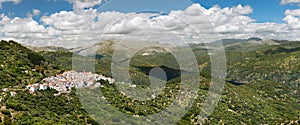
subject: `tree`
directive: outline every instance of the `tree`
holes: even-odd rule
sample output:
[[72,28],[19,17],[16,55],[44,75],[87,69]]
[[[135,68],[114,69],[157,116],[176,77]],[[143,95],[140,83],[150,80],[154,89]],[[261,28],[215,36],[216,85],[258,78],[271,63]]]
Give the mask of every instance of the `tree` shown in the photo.
[[40,65],[41,63],[45,61],[45,58],[38,54],[39,53],[32,52],[30,52],[26,55],[28,55],[28,58],[32,64],[36,65]]

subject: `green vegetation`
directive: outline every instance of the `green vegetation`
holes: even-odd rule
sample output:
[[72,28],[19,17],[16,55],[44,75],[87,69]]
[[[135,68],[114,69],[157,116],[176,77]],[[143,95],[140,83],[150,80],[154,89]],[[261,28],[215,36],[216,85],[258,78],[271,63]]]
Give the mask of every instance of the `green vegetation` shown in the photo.
[[[0,93],[1,107],[1,111],[0,115],[1,123],[5,124],[86,124],[95,123],[95,121],[82,109],[78,98],[75,94],[75,90],[71,93],[56,97],[52,95],[57,92],[52,90],[42,91],[32,94],[27,90],[25,88],[26,85],[36,83],[46,77],[55,75],[65,70],[61,65],[57,65],[57,63],[52,63],[55,61],[48,61],[52,59],[51,58],[43,56],[43,53],[41,54],[28,49],[17,43],[13,41],[0,41],[0,88],[8,88],[10,91],[18,93],[14,96],[11,96],[9,92],[4,92]],[[59,53],[63,57],[66,55],[61,54]],[[70,58],[72,55],[66,56]]]
[[34,83],[38,82],[43,78],[49,76],[54,75],[62,71],[56,66],[47,62],[45,62],[45,58],[38,53],[36,53],[33,51],[28,49],[17,43],[13,41],[1,41],[0,44],[0,84],[1,84],[0,88],[4,88],[16,86],[22,87],[25,85]]
[[[231,83],[227,82],[219,102],[212,114],[201,123],[206,124],[273,124],[290,123],[299,124],[300,116],[300,109],[299,105],[300,97],[299,87],[300,83],[300,43],[296,41],[278,41],[274,40],[266,43],[256,43],[260,40],[255,38],[248,40],[239,41],[225,40],[225,49],[227,57],[227,77],[226,81],[232,81]],[[80,103],[80,98],[75,94],[77,90],[73,89],[71,93],[58,96],[53,96],[56,91],[52,90],[40,91],[31,95],[24,87],[25,85],[38,82],[43,78],[72,69],[72,57],[80,59],[89,59],[87,58],[61,49],[55,52],[45,52],[47,51],[35,52],[28,49],[13,41],[1,41],[0,46],[0,52],[2,56],[0,58],[0,88],[7,88],[11,91],[17,92],[17,95],[11,97],[9,92],[1,92],[1,122],[4,124],[97,124],[95,120],[102,121],[107,124],[124,124],[128,122],[116,117],[106,121],[104,114],[109,114],[109,111],[93,112],[94,115],[104,115],[101,118],[89,116],[82,106]],[[100,81],[104,87],[94,89],[92,92],[97,93],[101,91],[108,103],[121,112],[133,115],[145,116],[157,113],[167,108],[177,95],[180,88],[180,75],[178,65],[174,57],[169,53],[157,48],[147,48],[134,56],[130,63],[131,68],[129,68],[131,79],[138,87],[147,87],[150,83],[148,76],[149,72],[152,68],[159,67],[165,70],[169,74],[167,83],[161,94],[155,98],[147,101],[140,101],[135,99],[129,98],[117,89],[116,84],[108,84],[107,81]],[[199,64],[201,82],[197,96],[192,106],[187,113],[177,124],[200,124],[198,116],[201,110],[202,105],[206,99],[210,83],[210,59],[206,47],[202,44],[190,44],[191,47],[195,54]],[[100,44],[99,50],[95,58],[96,73],[103,74],[110,77],[111,57],[114,51],[114,41],[108,41]],[[92,106],[85,109],[92,109],[97,107]],[[146,56],[142,55],[145,52],[150,54]],[[130,124],[138,124],[140,123],[134,122]]]
[[[29,91],[17,91],[17,95],[13,97],[9,97],[0,105],[3,105],[7,108],[1,112],[5,111],[8,113],[1,113],[6,117],[11,117],[14,124],[87,124],[93,122],[87,114],[84,109],[82,109],[79,101],[74,92],[66,95],[57,96],[56,98],[53,94],[58,92],[52,90],[48,90],[46,91],[40,91],[34,94],[29,93]],[[11,120],[7,121],[8,122]]]

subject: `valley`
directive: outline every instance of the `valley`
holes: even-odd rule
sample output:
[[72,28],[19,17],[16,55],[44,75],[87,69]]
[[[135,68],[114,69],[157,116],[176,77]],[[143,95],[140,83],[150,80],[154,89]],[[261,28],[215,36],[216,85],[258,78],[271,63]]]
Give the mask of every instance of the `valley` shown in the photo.
[[[259,38],[250,38],[248,39],[229,39],[223,40],[226,55],[227,73],[225,86],[218,104],[212,114],[203,121],[199,119],[200,112],[209,90],[211,79],[211,69],[210,54],[207,48],[204,44],[189,44],[197,59],[200,72],[200,82],[199,89],[191,108],[187,112],[176,124],[184,125],[191,124],[286,124],[299,124],[300,116],[300,87],[300,41],[270,40],[263,40]],[[81,60],[88,60],[93,59],[95,66],[95,73],[107,77],[112,77],[111,71],[112,57],[117,41],[103,41],[91,48],[82,48],[70,49],[50,47],[29,47],[30,49],[14,41],[1,41],[0,46],[0,89],[8,89],[9,91],[1,91],[1,124],[97,124],[101,123],[106,124],[123,124],[129,122],[117,118],[95,117],[109,114],[109,110],[104,110],[100,112],[87,112],[97,106],[83,107],[78,88],[73,87],[69,93],[63,93],[57,96],[53,95],[59,92],[54,89],[48,89],[32,93],[25,87],[31,84],[40,83],[43,79],[65,73],[75,69],[81,69],[82,65],[72,65],[74,58]],[[145,88],[151,85],[149,78],[151,69],[159,67],[165,71],[167,79],[155,75],[151,76],[162,80],[166,80],[166,84],[161,93],[149,100],[143,101],[128,97],[123,92],[119,91],[116,85],[104,80],[98,80],[90,81],[99,83],[102,87],[93,88],[91,92],[96,94],[101,91],[106,101],[119,111],[136,117],[154,114],[164,110],[169,106],[179,93],[182,69],[181,71],[173,55],[167,51],[160,48],[146,48],[138,52],[130,61],[129,72],[132,83],[136,88]],[[95,54],[90,56],[88,50],[97,49]],[[139,124],[141,123],[129,121],[133,124]],[[10,92],[15,92],[16,94],[12,96]],[[90,100],[98,100],[91,97]]]

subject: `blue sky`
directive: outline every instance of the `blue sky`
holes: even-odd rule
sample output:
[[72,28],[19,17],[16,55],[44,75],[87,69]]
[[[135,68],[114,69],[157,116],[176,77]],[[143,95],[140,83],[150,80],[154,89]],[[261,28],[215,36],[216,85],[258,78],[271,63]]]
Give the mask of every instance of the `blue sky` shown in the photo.
[[[52,2],[44,0],[22,0],[21,3],[17,4],[12,2],[6,2],[2,3],[2,9],[0,9],[0,13],[4,13],[10,17],[19,17],[23,18],[27,16],[27,13],[32,11],[32,9],[37,9],[41,11],[41,15],[34,17],[34,18],[38,20],[42,15],[49,15],[56,12],[63,10],[71,11],[72,10],[72,6],[69,2],[61,0],[57,0],[56,2]],[[14,15],[11,15],[12,14]]]
[[[284,18],[284,11],[287,9],[295,9],[299,7],[296,5],[280,5],[280,0],[195,0],[191,1],[185,0],[173,0],[176,2],[169,2],[158,0],[144,0],[140,2],[142,0],[112,0],[99,8],[97,6],[94,8],[98,8],[99,11],[114,10],[125,12],[129,12],[143,10],[156,10],[160,11],[167,12],[174,9],[180,9],[182,10],[189,6],[194,2],[199,3],[206,8],[209,8],[215,5],[218,5],[222,7],[229,7],[234,6],[240,4],[245,5],[249,5],[253,8],[254,12],[249,16],[261,23],[266,22],[270,22],[283,23],[282,19]],[[10,17],[26,17],[27,13],[32,11],[32,9],[39,9],[42,14],[33,18],[37,20],[43,15],[48,15],[63,10],[72,11],[72,4],[65,0],[48,1],[50,0],[22,0],[22,2],[18,4],[11,2],[6,2],[2,3],[2,8],[0,11],[0,13],[5,13],[6,15],[10,15]]]
[[193,0],[193,2],[199,3],[203,6],[207,8],[212,6],[214,5],[218,5],[222,7],[228,7],[233,6],[239,4],[245,5],[249,5],[253,8],[254,12],[249,16],[251,17],[259,22],[275,22],[279,23],[284,21],[281,20],[285,17],[284,13],[286,9],[295,9],[299,7],[296,5],[280,5],[280,0]]
[[[189,42],[199,42],[203,41],[199,34],[195,34],[194,29],[186,25],[182,25],[182,23],[176,19],[181,19],[198,30],[203,34],[210,34],[206,41],[212,41],[222,39],[234,38],[239,39],[243,38],[258,37],[265,39],[273,39],[300,40],[299,34],[300,30],[300,0],[192,0],[194,1],[186,0],[113,0],[100,4],[102,0],[0,0],[0,28],[1,39],[19,41],[24,44],[41,46],[54,44],[62,47],[76,40],[94,42],[99,42],[100,38],[99,34],[103,34],[106,30],[106,28],[110,27],[109,33],[104,35],[112,39],[117,39],[121,36],[139,36],[143,38],[149,34],[149,29],[159,27],[155,33],[160,35],[153,37],[147,37],[149,40],[166,41],[165,36],[166,30],[172,30],[180,34],[182,38],[189,38]],[[142,12],[148,12],[156,11],[166,13],[164,16],[154,16],[158,14],[146,14],[134,13],[128,14],[128,12]],[[207,28],[207,21],[214,24],[211,30],[202,30]],[[209,21],[202,17],[200,12],[204,12],[204,17],[208,17]],[[183,10],[179,11],[167,14],[172,10]],[[115,23],[113,22],[120,19],[120,22]],[[86,33],[80,33],[83,29]],[[217,33],[218,37],[212,36]],[[112,12],[102,13],[105,11],[110,11]],[[89,10],[82,11],[85,8]]]

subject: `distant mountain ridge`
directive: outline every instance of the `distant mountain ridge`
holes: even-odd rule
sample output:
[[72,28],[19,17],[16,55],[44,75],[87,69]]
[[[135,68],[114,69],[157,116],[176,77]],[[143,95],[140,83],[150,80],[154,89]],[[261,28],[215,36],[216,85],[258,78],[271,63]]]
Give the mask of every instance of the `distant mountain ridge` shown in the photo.
[[27,45],[26,47],[32,50],[37,52],[44,51],[53,52],[61,50],[65,51],[69,51],[71,49],[67,49],[63,47],[49,46],[31,46]]
[[250,37],[252,38],[244,39],[224,39],[220,40],[225,44],[226,43],[242,42],[255,41],[262,41],[263,39],[256,37]]
[[[68,51],[80,54],[85,55],[88,53],[91,53],[92,51],[96,51],[101,53],[105,55],[112,55],[114,49],[119,42],[119,40],[104,40],[106,41],[102,41],[92,46],[83,48],[82,47],[74,48],[68,48],[52,46],[31,46],[27,45],[26,47],[37,52],[44,51],[50,52],[61,51]],[[241,39],[224,39],[216,41],[217,42],[223,41],[222,42],[225,47],[238,45],[240,44],[247,43],[255,45],[255,44],[259,45],[259,44],[278,45],[281,43],[285,42],[289,42],[291,41],[284,40],[264,39],[257,37],[249,37],[251,38]],[[201,45],[204,43],[190,43],[189,45],[195,46],[196,45]],[[122,46],[127,48],[131,45],[124,45],[120,44],[119,46]]]

